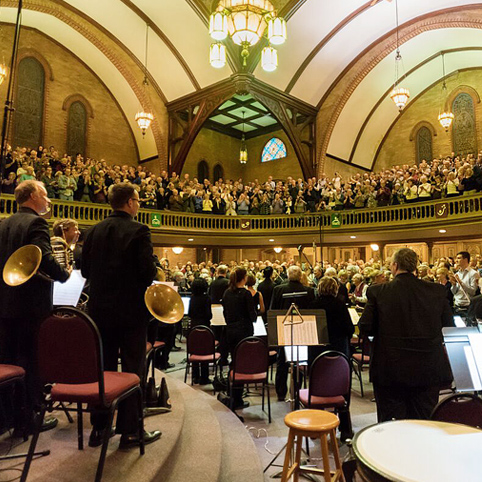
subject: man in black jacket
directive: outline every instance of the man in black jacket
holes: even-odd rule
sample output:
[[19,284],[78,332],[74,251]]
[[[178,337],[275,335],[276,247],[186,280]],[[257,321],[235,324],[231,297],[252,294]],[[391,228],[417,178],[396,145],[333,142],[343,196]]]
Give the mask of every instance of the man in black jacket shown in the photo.
[[[313,288],[304,286],[301,282],[302,271],[300,267],[296,266],[291,266],[288,270],[288,281],[279,285],[274,288],[272,296],[270,310],[287,310],[294,301],[299,309],[306,309],[315,298],[314,292]],[[277,367],[275,385],[278,400],[284,400],[287,392],[287,380],[289,368],[285,355],[284,348],[280,348],[278,354]],[[293,299],[283,297],[284,294],[299,293],[305,292],[306,295]]]
[[[27,404],[28,411],[27,428],[33,430],[33,409],[39,403],[42,389],[36,367],[36,337],[40,323],[53,309],[53,283],[40,276],[34,276],[21,286],[9,287],[0,277],[0,362],[21,366],[26,370]],[[55,281],[65,282],[69,276],[69,271],[61,267],[54,258],[52,254],[48,224],[46,220],[38,215],[48,212],[50,202],[44,185],[37,181],[29,180],[21,183],[15,190],[15,198],[20,210],[0,224],[0,274],[8,259],[17,249],[30,244],[38,246],[42,252],[42,259],[39,270]],[[23,423],[20,412],[14,414],[14,429],[20,430]],[[46,419],[43,429],[53,428],[57,423],[57,419]],[[16,402],[15,407],[21,407]]]
[[[144,294],[156,275],[156,267],[149,227],[133,220],[139,209],[139,196],[133,185],[124,183],[111,186],[109,192],[109,201],[114,211],[103,221],[88,230],[83,247],[82,273],[90,282],[89,314],[97,325],[102,337],[105,370],[110,371],[117,371],[117,362],[120,350],[123,371],[137,374],[142,381],[144,375],[147,333],[147,327],[150,316],[144,301]],[[122,434],[120,448],[128,448],[139,443],[137,433],[138,419],[137,400],[132,396],[119,404],[116,431]],[[90,447],[102,444],[102,433],[107,423],[107,418],[104,413],[94,413],[92,417],[93,429],[89,442]],[[160,431],[145,432],[145,442],[149,444],[160,437]]]
[[214,279],[209,287],[208,294],[210,295],[212,304],[220,304],[222,300],[224,293],[228,287],[229,281],[226,277],[227,271],[227,267],[224,265],[219,265],[217,269],[217,277]]
[[379,422],[395,419],[428,419],[438,400],[439,388],[451,381],[451,372],[443,346],[442,327],[455,325],[443,285],[418,280],[414,273],[417,267],[417,254],[409,248],[403,248],[395,252],[391,264],[391,271],[395,277],[392,282],[370,287],[367,292],[368,301],[358,325],[362,335],[370,335],[374,337],[370,369],[370,378],[373,383]]

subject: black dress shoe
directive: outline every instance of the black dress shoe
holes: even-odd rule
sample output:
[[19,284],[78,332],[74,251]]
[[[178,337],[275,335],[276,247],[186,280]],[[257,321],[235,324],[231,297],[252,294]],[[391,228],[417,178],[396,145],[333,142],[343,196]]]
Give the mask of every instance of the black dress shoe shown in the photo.
[[[119,448],[122,449],[129,449],[134,447],[139,446],[139,438],[137,434],[127,435],[128,434],[123,434],[120,441]],[[144,442],[146,445],[151,443],[157,440],[161,437],[161,431],[154,431],[150,432],[144,431]]]
[[247,401],[243,401],[239,402],[235,402],[234,407],[232,408],[237,409],[241,409],[248,408],[250,405],[251,404]]
[[207,378],[200,378],[198,382],[200,386],[201,385],[204,386],[204,385],[208,385],[213,383],[211,379]]
[[171,351],[176,352],[178,352],[182,350],[182,348],[177,346],[173,346],[171,350]]
[[[88,446],[91,447],[97,447],[103,444],[104,430],[100,430],[92,429],[91,433],[89,437]],[[115,434],[115,428],[114,426],[111,430],[110,436],[108,437],[112,438]]]
[[44,432],[55,428],[58,424],[58,419],[54,417],[50,417],[45,419],[44,420],[41,427],[40,432]]
[[198,377],[195,378],[194,377],[192,381],[194,385],[197,384],[199,384],[199,380],[200,381]]

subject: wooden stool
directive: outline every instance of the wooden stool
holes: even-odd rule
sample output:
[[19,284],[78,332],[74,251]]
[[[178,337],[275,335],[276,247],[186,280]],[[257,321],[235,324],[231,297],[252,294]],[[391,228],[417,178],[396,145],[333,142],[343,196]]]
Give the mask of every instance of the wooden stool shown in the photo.
[[[286,415],[284,420],[289,429],[289,433],[284,464],[283,469],[282,482],[287,482],[293,474],[294,476],[294,481],[298,482],[300,473],[311,473],[324,476],[325,482],[335,482],[339,480],[346,482],[342,470],[340,457],[336,440],[336,429],[339,424],[339,420],[337,416],[329,412],[321,410],[312,410],[308,409],[295,411]],[[301,467],[300,460],[302,447],[303,437],[320,437],[324,469],[309,468]],[[330,437],[336,468],[335,472],[331,472],[329,462],[328,433]],[[290,466],[291,454],[293,450],[295,437],[296,437],[296,446],[294,460]]]

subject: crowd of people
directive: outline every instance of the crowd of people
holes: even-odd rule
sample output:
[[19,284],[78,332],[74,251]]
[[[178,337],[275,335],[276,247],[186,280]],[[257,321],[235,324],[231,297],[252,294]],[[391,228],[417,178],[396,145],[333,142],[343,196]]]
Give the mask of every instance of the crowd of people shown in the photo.
[[275,179],[270,175],[266,181],[256,179],[251,181],[220,179],[212,183],[207,179],[201,180],[186,174],[182,176],[164,171],[157,175],[140,165],[134,166],[110,164],[105,160],[84,159],[80,154],[73,157],[67,155],[61,156],[53,146],[47,149],[40,146],[37,150],[20,148],[8,152],[4,179],[1,183],[1,192],[12,195],[16,186],[24,180],[39,180],[44,184],[51,199],[86,202],[107,203],[107,190],[112,185],[127,182],[133,183],[138,191],[142,208],[180,212],[212,214],[217,215],[272,215],[382,207],[476,193],[482,189],[482,155],[461,157],[454,154],[428,162],[424,160],[418,165],[397,165],[379,172],[361,172],[346,178],[336,172],[332,178],[324,174],[306,180],[289,177],[284,180]]

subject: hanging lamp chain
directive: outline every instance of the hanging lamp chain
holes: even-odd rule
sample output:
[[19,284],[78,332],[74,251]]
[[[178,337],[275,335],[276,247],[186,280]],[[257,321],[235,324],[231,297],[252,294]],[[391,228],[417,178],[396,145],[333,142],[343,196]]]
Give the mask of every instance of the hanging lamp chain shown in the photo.
[[143,80],[144,85],[148,85],[148,80],[147,75],[148,69],[147,71],[148,57],[148,38],[149,30],[149,26],[146,22],[146,32],[145,49],[145,53],[144,72],[144,82]]

